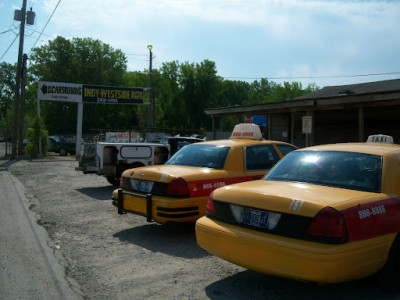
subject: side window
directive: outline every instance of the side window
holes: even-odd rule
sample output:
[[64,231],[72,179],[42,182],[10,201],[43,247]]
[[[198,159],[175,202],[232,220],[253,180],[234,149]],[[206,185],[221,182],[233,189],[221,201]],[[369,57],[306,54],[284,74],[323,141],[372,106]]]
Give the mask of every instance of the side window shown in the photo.
[[280,158],[272,145],[259,145],[255,146],[251,146],[246,148],[246,171],[267,170],[269,169],[278,162]]
[[168,148],[160,146],[156,146],[154,150],[154,164],[157,165],[164,164],[168,159],[168,155],[169,153]]
[[283,156],[284,156],[293,151],[297,149],[296,148],[290,145],[278,144],[276,144],[276,145],[281,152]]
[[186,141],[178,141],[177,146],[177,150],[179,150],[185,146],[190,144],[190,142]]

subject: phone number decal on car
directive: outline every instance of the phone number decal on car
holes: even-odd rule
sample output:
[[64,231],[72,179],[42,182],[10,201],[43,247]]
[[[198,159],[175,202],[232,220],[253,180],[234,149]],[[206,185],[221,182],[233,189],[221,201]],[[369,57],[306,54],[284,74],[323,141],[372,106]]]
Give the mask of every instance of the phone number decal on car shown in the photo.
[[225,186],[225,182],[216,182],[214,183],[207,183],[203,184],[203,188],[204,190],[209,189],[214,189]]
[[361,219],[368,218],[368,217],[377,215],[382,214],[383,214],[386,212],[384,204],[379,206],[373,207],[369,209],[365,209],[358,212],[360,220]]

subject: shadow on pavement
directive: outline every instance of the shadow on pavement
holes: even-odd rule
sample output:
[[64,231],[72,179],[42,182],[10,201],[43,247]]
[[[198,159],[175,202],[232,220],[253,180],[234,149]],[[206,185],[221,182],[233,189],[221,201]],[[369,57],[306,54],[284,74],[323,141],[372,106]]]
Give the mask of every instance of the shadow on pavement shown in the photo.
[[396,295],[379,290],[373,277],[355,281],[336,284],[320,284],[308,282],[297,281],[285,278],[277,277],[246,270],[220,280],[208,285],[205,289],[207,296],[211,299],[293,299],[322,299],[326,300],[355,299],[398,299]]
[[18,162],[21,159],[11,159],[7,160],[3,161],[5,162],[0,163],[0,171],[5,171],[9,169],[7,168],[14,164]]
[[113,235],[121,241],[131,243],[142,247],[154,252],[159,252],[176,257],[191,258],[199,258],[211,255],[197,245],[195,234],[194,224],[161,225],[152,223],[137,227],[135,227],[121,231]]
[[112,193],[115,188],[114,187],[110,185],[111,186],[94,187],[90,187],[77,189],[77,191],[90,197],[99,200],[110,200],[111,202]]

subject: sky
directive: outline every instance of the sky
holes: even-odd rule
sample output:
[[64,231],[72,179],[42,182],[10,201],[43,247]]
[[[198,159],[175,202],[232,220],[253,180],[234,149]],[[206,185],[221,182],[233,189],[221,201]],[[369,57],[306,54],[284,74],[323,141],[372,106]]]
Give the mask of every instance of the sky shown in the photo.
[[[163,63],[173,61],[199,63],[207,59],[215,62],[218,76],[231,80],[254,81],[263,78],[279,83],[298,81],[305,87],[309,84],[315,84],[319,87],[369,82],[400,78],[400,0],[213,0],[95,0],[27,0],[27,10],[32,9],[36,15],[35,24],[25,26],[24,53],[29,54],[32,48],[44,45],[57,36],[97,39],[126,54],[128,62],[128,71],[143,71],[149,68],[149,54],[148,45],[152,45],[153,68],[160,68]],[[14,9],[21,9],[23,0],[0,0],[0,62],[17,63],[19,40],[18,35],[20,22],[14,20]]]

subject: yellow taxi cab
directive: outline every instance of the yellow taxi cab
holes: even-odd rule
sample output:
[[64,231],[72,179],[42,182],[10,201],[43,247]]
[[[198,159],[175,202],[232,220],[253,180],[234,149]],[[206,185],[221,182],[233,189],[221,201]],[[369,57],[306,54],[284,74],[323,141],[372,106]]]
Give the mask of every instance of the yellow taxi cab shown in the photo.
[[264,140],[258,126],[253,124],[239,124],[235,126],[230,139],[201,142],[185,146],[176,153],[163,165],[140,167],[124,171],[121,177],[120,188],[113,191],[112,202],[118,209],[118,214],[131,213],[145,216],[149,222],[153,220],[160,223],[175,222],[194,222],[205,214],[208,195],[216,188],[240,182],[258,179],[262,178],[269,169],[288,153],[296,149],[293,145],[284,142]]
[[394,142],[391,137],[379,135],[373,137],[366,143],[350,143],[315,146],[291,152],[283,159],[261,180],[236,184],[216,189],[209,197],[206,215],[196,222],[196,236],[198,244],[207,251],[228,261],[252,270],[276,276],[322,283],[335,283],[363,278],[376,273],[380,283],[384,288],[395,290],[400,288],[400,146],[388,142]]

